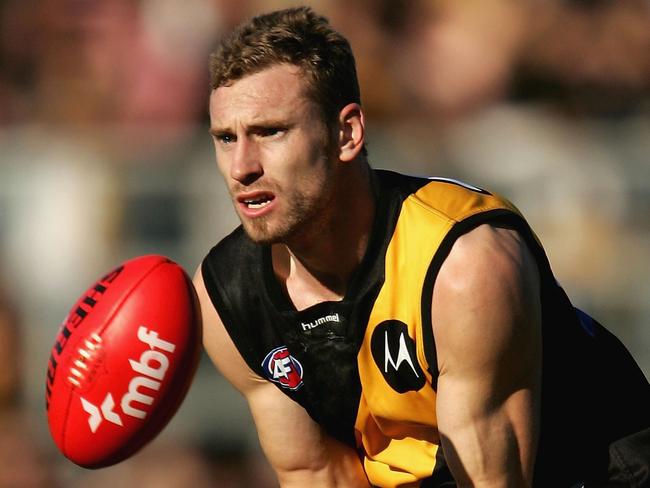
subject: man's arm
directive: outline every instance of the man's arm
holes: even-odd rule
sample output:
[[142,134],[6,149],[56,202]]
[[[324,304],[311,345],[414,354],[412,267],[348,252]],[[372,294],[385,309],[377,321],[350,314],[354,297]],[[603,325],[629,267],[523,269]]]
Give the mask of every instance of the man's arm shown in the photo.
[[235,347],[209,297],[199,268],[194,277],[194,284],[199,298],[203,323],[203,342],[207,352],[218,369],[246,398],[256,425],[261,445],[269,461],[277,474],[281,486],[301,488],[308,487],[368,487],[368,483],[357,454],[354,450],[330,437],[309,416],[305,410],[269,382],[261,378],[249,368]]
[[537,446],[541,371],[541,315],[539,274],[535,260],[520,236],[513,230],[482,225],[459,238],[442,266],[435,284],[432,301],[432,322],[437,351],[439,374],[437,397],[437,417],[445,457],[459,486],[496,487],[522,487],[531,485]]

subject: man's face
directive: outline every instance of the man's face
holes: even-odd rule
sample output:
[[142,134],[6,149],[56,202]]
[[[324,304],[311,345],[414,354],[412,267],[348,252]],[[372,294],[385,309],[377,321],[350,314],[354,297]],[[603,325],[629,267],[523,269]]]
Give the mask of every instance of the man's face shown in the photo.
[[211,134],[214,140],[218,165],[230,192],[236,210],[245,230],[254,241],[265,243],[284,242],[316,225],[331,197],[332,175],[336,157],[326,125],[316,104],[307,97],[305,91],[306,84],[298,67],[281,63],[212,91],[210,99]]

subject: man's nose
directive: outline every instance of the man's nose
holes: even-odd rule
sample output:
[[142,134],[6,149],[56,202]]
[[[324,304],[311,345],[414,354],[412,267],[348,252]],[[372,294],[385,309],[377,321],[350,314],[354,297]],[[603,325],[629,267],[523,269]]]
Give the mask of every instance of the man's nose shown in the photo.
[[244,137],[238,139],[234,153],[230,171],[230,176],[241,184],[248,185],[252,183],[262,176],[263,170],[259,155],[259,151],[254,142],[253,142]]

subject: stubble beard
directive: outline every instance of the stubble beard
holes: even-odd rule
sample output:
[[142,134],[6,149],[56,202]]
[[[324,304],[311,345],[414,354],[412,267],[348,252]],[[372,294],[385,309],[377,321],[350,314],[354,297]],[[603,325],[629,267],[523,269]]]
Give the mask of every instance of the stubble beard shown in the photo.
[[331,179],[327,175],[318,189],[319,195],[315,198],[307,192],[295,191],[287,195],[274,188],[279,198],[289,198],[285,201],[287,209],[284,215],[278,215],[274,211],[268,216],[263,216],[252,219],[246,218],[239,215],[240,220],[245,231],[249,238],[256,243],[263,245],[267,245],[279,243],[289,244],[296,239],[305,234],[316,232],[324,219],[324,214],[330,200],[332,188]]
[[284,242],[290,239],[296,231],[305,221],[309,212],[309,208],[300,203],[295,203],[290,209],[289,213],[280,221],[274,216],[264,216],[251,219],[240,219],[245,230],[250,239],[255,242],[262,245],[266,245]]

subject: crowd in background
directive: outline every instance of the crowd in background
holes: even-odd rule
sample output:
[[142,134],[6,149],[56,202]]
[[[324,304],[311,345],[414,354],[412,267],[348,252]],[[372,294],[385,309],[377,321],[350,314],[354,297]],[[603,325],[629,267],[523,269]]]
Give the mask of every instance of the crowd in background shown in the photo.
[[[288,0],[0,0],[0,488],[137,486],[145,488],[277,486],[260,454],[244,402],[204,359],[185,405],[159,439],[131,460],[101,471],[85,471],[64,460],[48,437],[44,404],[45,365],[60,321],[74,301],[92,281],[114,265],[136,255],[153,253],[169,255],[192,274],[209,248],[238,224],[217,171],[207,130],[208,56],[221,35],[252,14],[299,4]],[[523,211],[545,246],[555,272],[572,299],[616,332],[650,376],[650,4],[645,0],[484,0],[477,2],[446,0],[305,0],[350,39],[355,54],[367,121],[371,165],[411,173],[459,178],[504,194]]]

